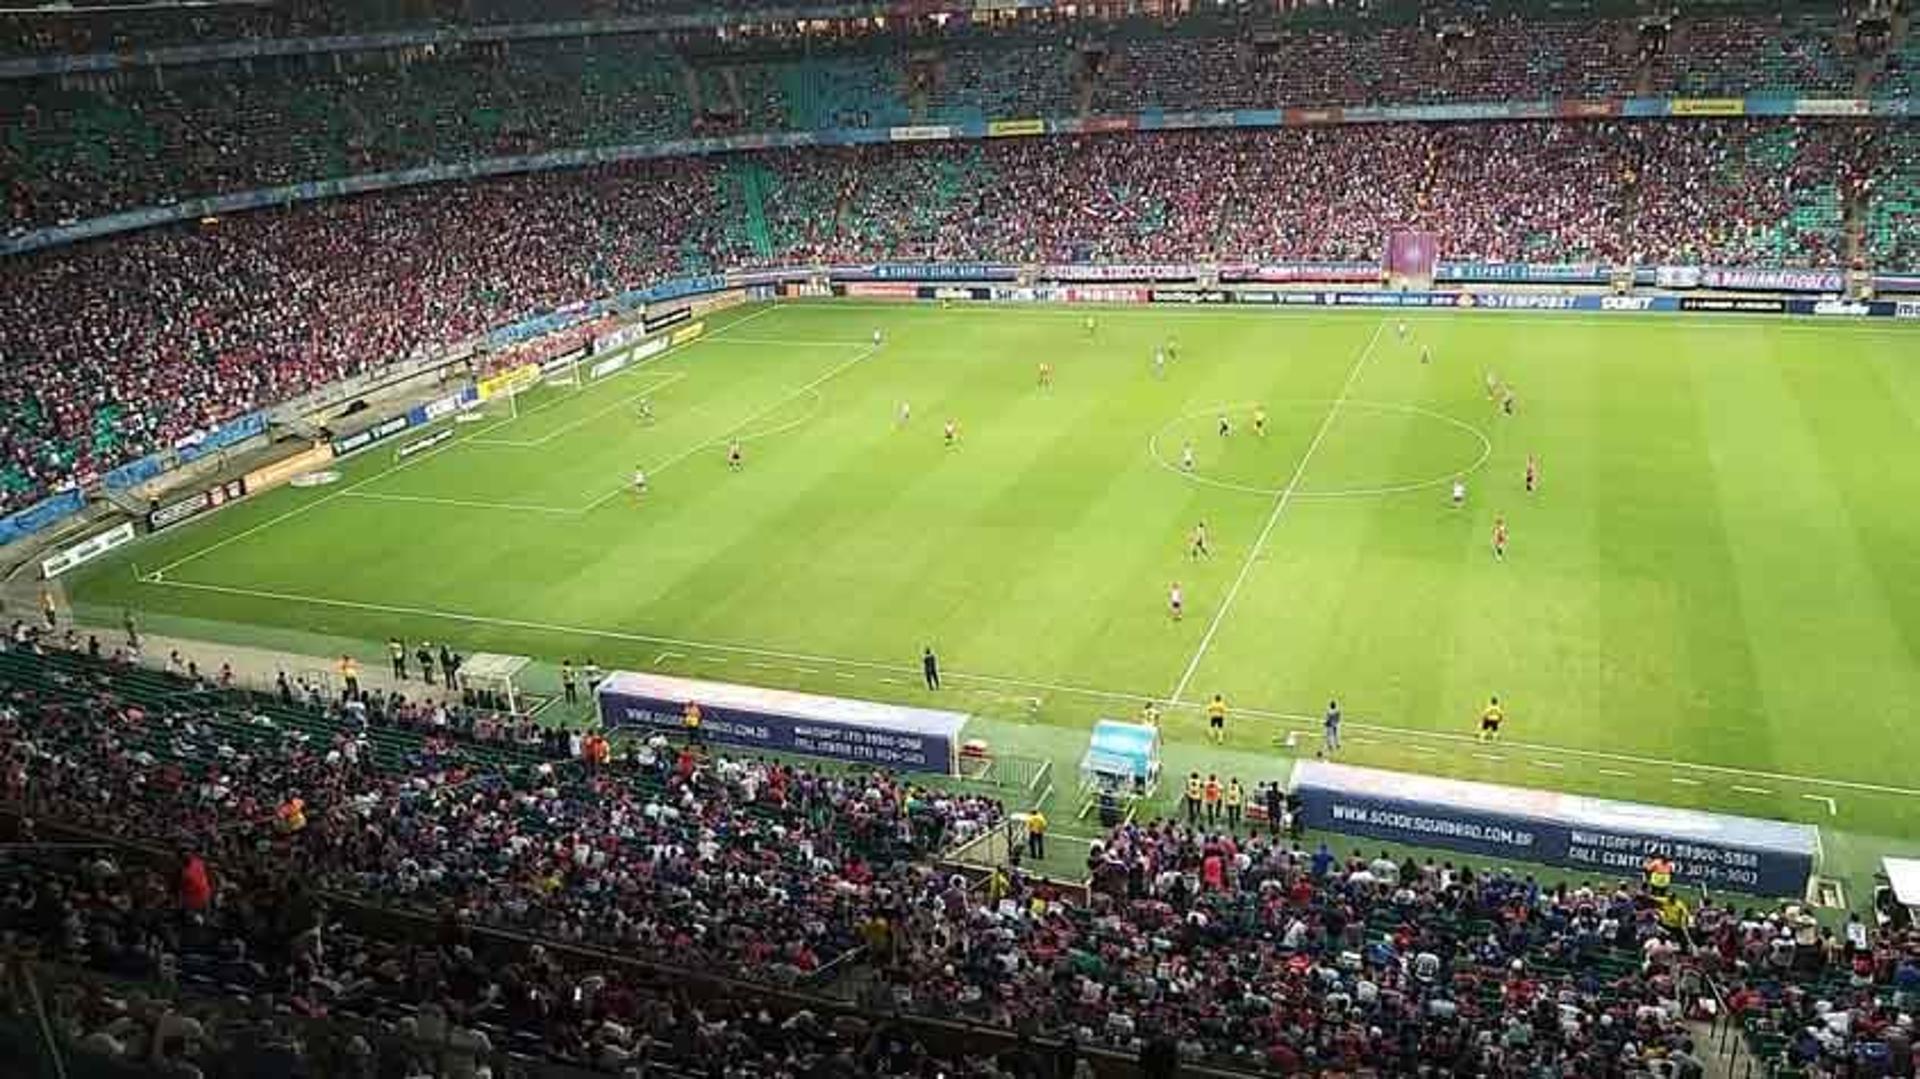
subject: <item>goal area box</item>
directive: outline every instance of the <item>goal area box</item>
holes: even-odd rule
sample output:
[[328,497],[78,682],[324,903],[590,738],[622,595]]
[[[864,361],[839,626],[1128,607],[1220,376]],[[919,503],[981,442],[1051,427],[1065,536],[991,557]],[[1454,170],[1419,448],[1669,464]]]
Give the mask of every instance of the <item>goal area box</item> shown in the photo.
[[602,724],[609,730],[684,732],[683,715],[687,702],[697,703],[701,711],[700,737],[706,741],[908,771],[954,775],[960,736],[970,716],[961,713],[638,672],[616,672],[600,682],[595,691]]
[[1301,804],[1302,821],[1308,828],[1619,876],[1639,875],[1648,857],[1671,859],[1676,882],[1769,896],[1803,896],[1820,857],[1819,829],[1799,824],[1321,762],[1302,761],[1294,769],[1292,787]]

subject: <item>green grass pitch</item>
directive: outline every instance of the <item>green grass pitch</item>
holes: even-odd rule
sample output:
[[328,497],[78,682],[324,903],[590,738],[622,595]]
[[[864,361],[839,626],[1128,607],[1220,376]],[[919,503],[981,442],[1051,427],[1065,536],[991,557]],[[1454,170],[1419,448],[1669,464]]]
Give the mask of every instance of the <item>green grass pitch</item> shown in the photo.
[[[75,582],[79,603],[269,633],[291,630],[360,642],[372,662],[387,635],[724,679],[959,708],[979,715],[983,733],[1071,766],[1095,716],[1131,716],[1147,696],[1193,704],[1223,692],[1235,710],[1225,750],[1208,747],[1195,709],[1170,715],[1168,769],[1275,770],[1275,739],[1298,727],[1308,753],[1330,696],[1347,710],[1348,761],[1817,822],[1842,835],[1920,839],[1920,788],[1909,751],[1920,691],[1920,336],[1886,325],[1493,314],[1408,317],[1403,341],[1397,315],[1144,309],[1067,310],[814,303],[731,311],[699,342],[584,388],[540,388],[437,450],[397,464],[388,444],[346,462],[339,485],[277,491],[140,544]],[[1491,693],[1511,708],[1503,744],[1477,744],[1471,725]],[[918,687],[918,653],[931,643],[951,673],[937,696]],[[1203,520],[1214,539],[1211,558],[1189,559],[1186,537]],[[1490,372],[1517,392],[1510,417],[1488,400]],[[1504,563],[1489,550],[1496,516],[1511,529]],[[1446,485],[1462,474],[1470,490],[1465,508],[1450,507]],[[1522,490],[1527,454],[1543,465],[1540,491]],[[1167,615],[1172,582],[1186,589],[1186,618]],[[1151,355],[1170,340],[1176,356],[1157,379]],[[737,437],[746,462],[731,472],[724,447]],[[644,497],[627,489],[636,466],[651,477]]]

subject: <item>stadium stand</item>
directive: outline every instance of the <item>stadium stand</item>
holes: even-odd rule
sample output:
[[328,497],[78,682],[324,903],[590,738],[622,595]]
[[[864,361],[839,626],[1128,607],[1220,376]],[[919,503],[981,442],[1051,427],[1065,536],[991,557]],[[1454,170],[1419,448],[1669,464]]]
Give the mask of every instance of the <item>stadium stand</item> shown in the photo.
[[[53,648],[17,627],[0,658],[0,754],[7,804],[70,834],[108,836],[133,846],[39,856],[0,882],[12,947],[57,965],[66,1035],[82,1048],[116,1057],[274,1059],[314,1052],[405,1058],[424,1052],[486,1060],[498,1053],[616,1070],[639,1060],[899,1053],[884,1068],[935,1063],[911,1038],[809,1012],[784,1017],[704,999],[641,966],[580,961],[602,949],[813,994],[845,978],[870,1014],[918,1013],[1058,1036],[1070,1044],[1138,1052],[1162,1038],[1185,1059],[1277,1073],[1550,1074],[1608,1077],[1701,1075],[1689,1021],[1723,1010],[1763,1059],[1817,1074],[1911,1075],[1911,996],[1920,989],[1920,939],[1906,929],[1824,928],[1794,906],[1768,912],[1682,898],[1624,882],[1545,885],[1525,875],[1302,847],[1285,835],[1234,835],[1168,823],[1120,826],[1089,850],[1084,892],[995,868],[977,886],[930,868],[925,857],[1000,820],[996,803],[916,791],[881,773],[834,773],[697,755],[653,741],[596,766],[556,746],[491,745],[455,717],[396,723],[387,707],[220,692],[209,678],[150,671]],[[1842,1071],[1861,1059],[1884,1062],[1880,1071]],[[521,930],[505,956],[496,929]],[[982,1075],[1032,1065],[996,1059]]]
[[632,32],[326,52],[11,80],[0,115],[9,228],[42,225],[204,195],[458,160],[590,147],[642,145],[692,135],[1104,113],[1376,103],[1534,100],[1652,92],[1708,96],[1751,92],[1846,93],[1859,76],[1854,48],[1831,18],[1736,13],[1683,21],[1658,34],[1617,19],[1525,21],[1513,15],[1414,25],[1292,21],[1261,28],[1214,20],[1092,22],[932,33],[909,30],[813,40],[771,35],[720,46]]

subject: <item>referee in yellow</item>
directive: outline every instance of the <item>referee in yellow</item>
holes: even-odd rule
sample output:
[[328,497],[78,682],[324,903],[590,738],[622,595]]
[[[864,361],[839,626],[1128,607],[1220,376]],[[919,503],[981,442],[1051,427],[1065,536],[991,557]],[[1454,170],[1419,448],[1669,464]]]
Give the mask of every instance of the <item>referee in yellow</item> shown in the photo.
[[1206,710],[1210,738],[1216,745],[1224,742],[1224,728],[1227,712],[1227,705],[1222,694],[1216,693],[1206,706]]
[[1487,707],[1483,710],[1480,717],[1479,736],[1482,741],[1490,742],[1497,740],[1501,725],[1506,715],[1497,696],[1492,696]]

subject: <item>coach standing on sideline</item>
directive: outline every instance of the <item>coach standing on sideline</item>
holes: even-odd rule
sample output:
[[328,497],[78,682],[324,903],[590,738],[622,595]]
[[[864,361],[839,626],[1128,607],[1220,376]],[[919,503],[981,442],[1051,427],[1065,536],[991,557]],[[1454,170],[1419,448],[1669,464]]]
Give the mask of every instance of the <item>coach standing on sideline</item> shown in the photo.
[[923,650],[922,662],[923,674],[927,689],[936,690],[940,688],[940,681],[937,658],[931,647],[927,646]]

